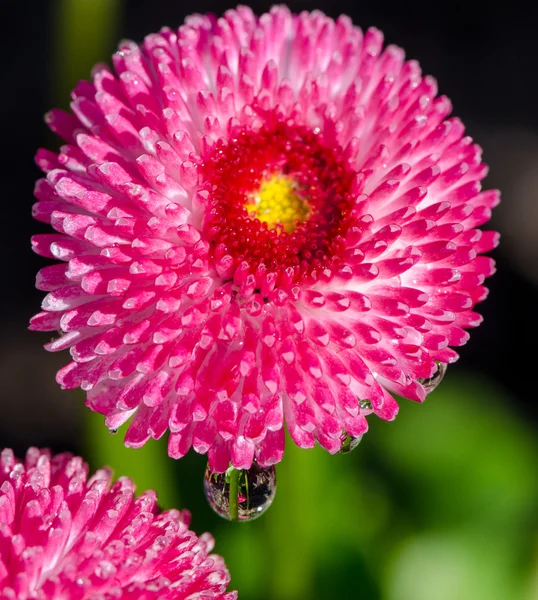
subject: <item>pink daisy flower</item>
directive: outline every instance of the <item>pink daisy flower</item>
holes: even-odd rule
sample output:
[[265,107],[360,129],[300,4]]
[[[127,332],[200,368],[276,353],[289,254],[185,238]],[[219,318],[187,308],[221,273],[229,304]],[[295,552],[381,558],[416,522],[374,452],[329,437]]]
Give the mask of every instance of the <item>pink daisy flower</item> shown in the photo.
[[40,255],[64,261],[40,270],[37,286],[49,292],[31,328],[62,332],[47,348],[53,351],[69,348],[73,360],[57,374],[63,388],[83,387],[90,408],[106,415],[106,425],[114,430],[131,418],[125,444],[136,447],[169,431],[169,456],[181,457],[191,448],[208,455],[212,471],[249,467],[255,459],[263,467],[280,461],[284,448],[284,421],[295,443],[306,449],[318,442],[332,454],[365,433],[370,412],[390,421],[399,410],[392,393],[421,402],[456,354],[452,347],[464,344],[481,318],[472,308],[487,295],[483,280],[494,272],[493,260],[481,255],[496,246],[497,234],[479,229],[499,200],[497,191],[480,191],[486,172],[479,147],[470,140],[458,118],[446,119],[452,108],[446,96],[437,97],[437,84],[396,46],[383,47],[383,35],[374,28],[364,33],[343,16],[334,21],[319,12],[293,15],[282,5],[259,17],[243,6],[222,16],[193,15],[176,31],[167,28],[147,37],[141,45],[123,41],[113,59],[115,73],[104,66],[95,67],[92,83],[81,82],[72,94],[72,115],[55,109],[47,117],[48,125],[68,143],[56,154],[41,149],[36,160],[48,176],[37,183],[35,217],[51,224],[58,233],[34,237],[34,248]]
[[225,593],[230,578],[222,557],[209,554],[215,543],[209,533],[198,537],[188,528],[190,517],[189,512],[173,510],[159,513],[155,491],[148,491],[134,499],[134,483],[124,476],[111,485],[111,471],[102,468],[88,479],[88,466],[82,459],[67,453],[51,456],[49,452],[30,447],[24,462],[18,461],[9,448],[0,453],[0,600],[57,600],[61,598],[72,600],[130,600],[179,600],[210,599],[235,600],[237,592]]

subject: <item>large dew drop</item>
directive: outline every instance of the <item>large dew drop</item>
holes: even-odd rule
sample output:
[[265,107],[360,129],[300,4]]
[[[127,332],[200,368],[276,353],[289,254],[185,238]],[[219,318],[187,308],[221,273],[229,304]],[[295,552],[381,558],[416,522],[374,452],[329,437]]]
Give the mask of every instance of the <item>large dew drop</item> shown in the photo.
[[249,470],[237,470],[231,467],[224,473],[212,473],[208,466],[205,473],[204,484],[205,495],[212,509],[220,516],[231,521],[246,521],[255,519],[265,512],[272,503],[276,490],[276,471],[274,465],[263,469],[254,462]]
[[423,385],[425,389],[427,394],[433,391],[439,384],[443,378],[447,369],[447,365],[436,360],[437,369],[431,377],[427,378],[418,379],[418,382]]

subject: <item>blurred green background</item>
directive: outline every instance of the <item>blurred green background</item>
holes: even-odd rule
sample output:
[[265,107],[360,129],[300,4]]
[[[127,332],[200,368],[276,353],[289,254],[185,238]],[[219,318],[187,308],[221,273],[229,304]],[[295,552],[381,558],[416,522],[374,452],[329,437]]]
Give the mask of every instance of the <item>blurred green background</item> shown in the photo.
[[[303,451],[288,442],[284,460],[277,467],[278,490],[273,505],[263,517],[251,523],[236,524],[225,522],[212,512],[202,494],[206,458],[192,453],[179,462],[167,458],[166,440],[148,443],[141,451],[123,448],[123,431],[109,436],[101,417],[84,409],[80,391],[70,395],[70,422],[77,423],[78,447],[94,469],[106,464],[134,479],[139,490],[157,489],[163,508],[187,507],[193,514],[192,525],[196,532],[209,531],[216,537],[216,551],[224,556],[232,576],[231,589],[239,589],[242,600],[305,600],[345,598],[373,600],[538,600],[538,443],[535,423],[526,416],[513,392],[477,370],[465,371],[465,355],[461,365],[449,370],[441,386],[421,406],[402,400],[400,414],[393,424],[370,418],[371,430],[351,455],[331,456],[321,449]],[[45,105],[67,107],[69,90],[99,61],[107,61],[124,29],[127,3],[119,0],[59,0],[50,4],[46,26],[50,31],[49,69],[42,88],[48,90]],[[52,361],[57,368],[67,358],[42,359],[40,348],[36,364],[46,360],[46,378],[52,380]],[[315,8],[304,4],[292,5],[292,9]],[[32,335],[32,348],[38,347],[37,334]],[[42,144],[52,146],[59,143],[51,138]],[[493,318],[482,327],[496,327]],[[191,6],[181,8],[184,14],[191,12]]]

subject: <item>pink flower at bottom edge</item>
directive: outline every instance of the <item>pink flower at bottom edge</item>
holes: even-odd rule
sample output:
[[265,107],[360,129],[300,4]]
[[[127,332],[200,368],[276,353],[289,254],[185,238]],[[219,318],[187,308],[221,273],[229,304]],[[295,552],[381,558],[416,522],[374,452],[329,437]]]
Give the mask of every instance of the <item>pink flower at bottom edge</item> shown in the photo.
[[36,186],[35,218],[51,224],[57,233],[34,236],[33,245],[37,253],[64,262],[40,270],[36,286],[49,292],[30,327],[62,334],[46,347],[53,351],[69,348],[73,360],[57,374],[61,387],[85,389],[88,407],[105,415],[110,430],[130,421],[124,442],[136,448],[169,432],[169,455],[178,459],[190,449],[207,454],[212,471],[249,467],[255,458],[262,467],[279,462],[284,452],[284,422],[295,444],[308,449],[317,442],[332,453],[339,451],[346,436],[359,437],[366,431],[369,413],[391,421],[399,410],[392,393],[421,402],[429,390],[423,383],[459,356],[452,348],[464,344],[481,318],[472,308],[487,296],[484,280],[494,272],[493,260],[482,255],[497,245],[497,233],[480,230],[500,198],[497,191],[480,191],[487,170],[480,151],[451,112],[450,100],[437,94],[437,83],[393,45],[385,47],[379,30],[362,31],[345,16],[334,21],[317,11],[295,15],[282,5],[259,17],[244,5],[222,16],[193,15],[176,31],[167,28],[146,37],[142,45],[123,41],[113,59],[115,72],[102,65],[95,68],[92,82],[81,82],[72,94],[72,114],[54,109],[47,117],[48,125],[66,141],[59,154],[41,150],[36,161],[47,174]]
[[0,600],[181,600],[210,599],[235,600],[237,592],[225,592],[230,579],[223,560],[219,555],[209,554],[214,544],[213,538],[207,533],[197,537],[188,527],[191,515],[185,511],[158,511],[156,492],[148,491],[135,498],[133,481],[123,476],[112,484],[110,470],[100,469],[88,479],[88,467],[82,458],[66,453],[51,456],[49,452],[30,447],[24,462],[18,461],[11,450],[5,448],[0,455]]

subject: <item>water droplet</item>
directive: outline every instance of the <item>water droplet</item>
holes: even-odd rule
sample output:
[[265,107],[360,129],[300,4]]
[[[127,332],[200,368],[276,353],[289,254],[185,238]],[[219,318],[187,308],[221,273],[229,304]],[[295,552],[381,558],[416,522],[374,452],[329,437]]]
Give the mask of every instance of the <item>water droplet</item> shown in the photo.
[[359,400],[359,406],[361,410],[361,413],[363,413],[367,411],[371,411],[372,409],[372,405],[370,401],[368,400]]
[[113,435],[117,434],[118,430],[117,428],[110,428],[109,431],[109,433]]
[[418,381],[425,388],[427,395],[431,392],[436,388],[443,378],[447,369],[447,365],[439,361],[435,361],[437,366],[437,370],[435,372],[431,377],[427,378],[419,378]]
[[208,466],[205,473],[204,484],[205,495],[211,507],[219,516],[232,521],[243,521],[252,520],[258,517],[268,509],[274,498],[276,490],[276,471],[274,466],[262,468],[254,462],[249,470],[237,470],[231,467],[224,473],[212,473]]
[[359,444],[363,436],[353,437],[344,432],[341,437],[341,448],[338,452],[338,454],[347,454],[353,451]]

